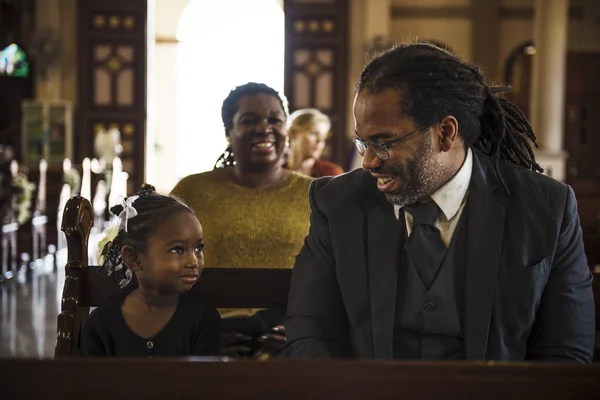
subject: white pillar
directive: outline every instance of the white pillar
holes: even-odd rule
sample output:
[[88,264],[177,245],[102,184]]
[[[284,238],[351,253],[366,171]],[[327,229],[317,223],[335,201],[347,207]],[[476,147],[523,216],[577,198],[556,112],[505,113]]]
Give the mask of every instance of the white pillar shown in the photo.
[[539,139],[540,150],[535,153],[538,163],[545,169],[547,174],[558,180],[564,180],[566,175],[565,167],[566,161],[566,154],[563,149],[566,68],[567,46],[568,0],[535,0],[534,43],[536,50],[533,65],[533,77],[530,107],[531,114],[530,118],[533,129]]

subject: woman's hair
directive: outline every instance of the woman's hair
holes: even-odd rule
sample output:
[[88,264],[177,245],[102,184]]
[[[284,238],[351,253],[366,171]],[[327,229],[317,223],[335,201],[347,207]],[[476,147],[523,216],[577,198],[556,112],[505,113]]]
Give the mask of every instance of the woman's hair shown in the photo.
[[[261,94],[267,94],[276,97],[279,101],[286,117],[289,115],[287,100],[274,89],[262,83],[249,82],[245,84],[234,88],[223,102],[221,114],[226,136],[229,136],[229,132],[233,127],[233,120],[235,115],[238,110],[238,105],[241,98],[245,96]],[[234,154],[231,145],[228,145],[224,152],[220,155],[215,164],[214,168],[223,168],[229,166],[233,166],[235,162]]]
[[300,132],[305,132],[313,130],[316,126],[321,126],[326,133],[328,133],[331,127],[331,122],[328,116],[317,109],[311,108],[304,109],[300,109],[293,112],[288,119],[288,132],[290,139],[294,139],[295,135]]
[[433,125],[447,115],[453,115],[460,125],[460,135],[467,146],[472,146],[494,159],[494,170],[506,193],[511,193],[500,173],[499,166],[500,160],[535,171],[544,172],[535,159],[531,144],[537,147],[536,138],[526,118],[516,106],[497,94],[508,92],[510,88],[506,86],[488,86],[479,68],[462,61],[454,55],[430,43],[404,43],[396,46],[381,54],[368,63],[361,75],[357,85],[357,92],[364,91],[375,93],[388,89],[398,90],[402,94],[400,107],[404,116],[411,117],[421,126]]
[[[122,226],[126,221],[125,229],[121,226],[116,237],[105,245],[101,254],[103,261],[100,270],[110,275],[119,270],[126,276],[131,277],[131,273],[123,263],[121,256],[121,250],[123,246],[128,245],[141,252],[146,252],[148,240],[154,235],[161,224],[183,212],[187,212],[195,215],[194,211],[181,200],[173,196],[158,194],[152,185],[145,184],[134,196],[138,196],[132,203],[130,198],[124,199],[122,203],[111,207],[110,212],[119,218]],[[138,214],[127,219],[125,207],[133,207]]]

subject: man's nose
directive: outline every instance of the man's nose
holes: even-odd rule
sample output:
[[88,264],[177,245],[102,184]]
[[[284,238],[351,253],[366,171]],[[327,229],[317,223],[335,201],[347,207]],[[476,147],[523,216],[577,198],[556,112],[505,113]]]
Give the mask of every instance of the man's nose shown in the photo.
[[370,147],[367,147],[364,154],[362,161],[362,165],[363,169],[370,170],[375,169],[380,167],[382,163],[382,160],[372,151]]

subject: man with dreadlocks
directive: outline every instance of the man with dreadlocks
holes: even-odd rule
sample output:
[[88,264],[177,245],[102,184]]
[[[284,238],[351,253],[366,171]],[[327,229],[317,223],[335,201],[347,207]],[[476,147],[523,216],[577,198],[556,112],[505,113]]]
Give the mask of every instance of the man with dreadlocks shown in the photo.
[[573,191],[566,185],[543,176],[530,147],[536,139],[525,117],[516,107],[498,95],[503,89],[488,86],[479,70],[432,44],[415,43],[396,46],[371,61],[360,75],[354,103],[356,146],[363,159],[363,169],[333,178],[316,179],[310,186],[311,229],[294,267],[286,319],[287,341],[285,355],[291,358],[322,358],[341,357],[426,360],[531,360],[591,362],[593,352],[595,323],[591,273],[587,265]]

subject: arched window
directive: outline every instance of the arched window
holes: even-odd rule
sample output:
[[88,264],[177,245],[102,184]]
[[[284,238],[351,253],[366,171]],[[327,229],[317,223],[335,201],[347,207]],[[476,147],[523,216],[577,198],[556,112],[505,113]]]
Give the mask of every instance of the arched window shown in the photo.
[[251,81],[265,83],[282,93],[284,85],[284,12],[276,0],[220,0],[215,2],[192,0],[182,14],[177,31],[178,47],[177,70],[177,173],[179,177],[212,169],[216,160],[226,146],[225,134],[221,118],[222,101],[235,86]]
[[30,68],[27,54],[16,44],[12,43],[0,52],[0,75],[16,77],[28,77],[30,74]]
[[515,48],[509,55],[505,64],[504,79],[511,87],[511,91],[506,97],[511,101],[529,118],[530,114],[529,105],[532,80],[532,74],[533,56],[537,53],[533,42],[528,41]]

